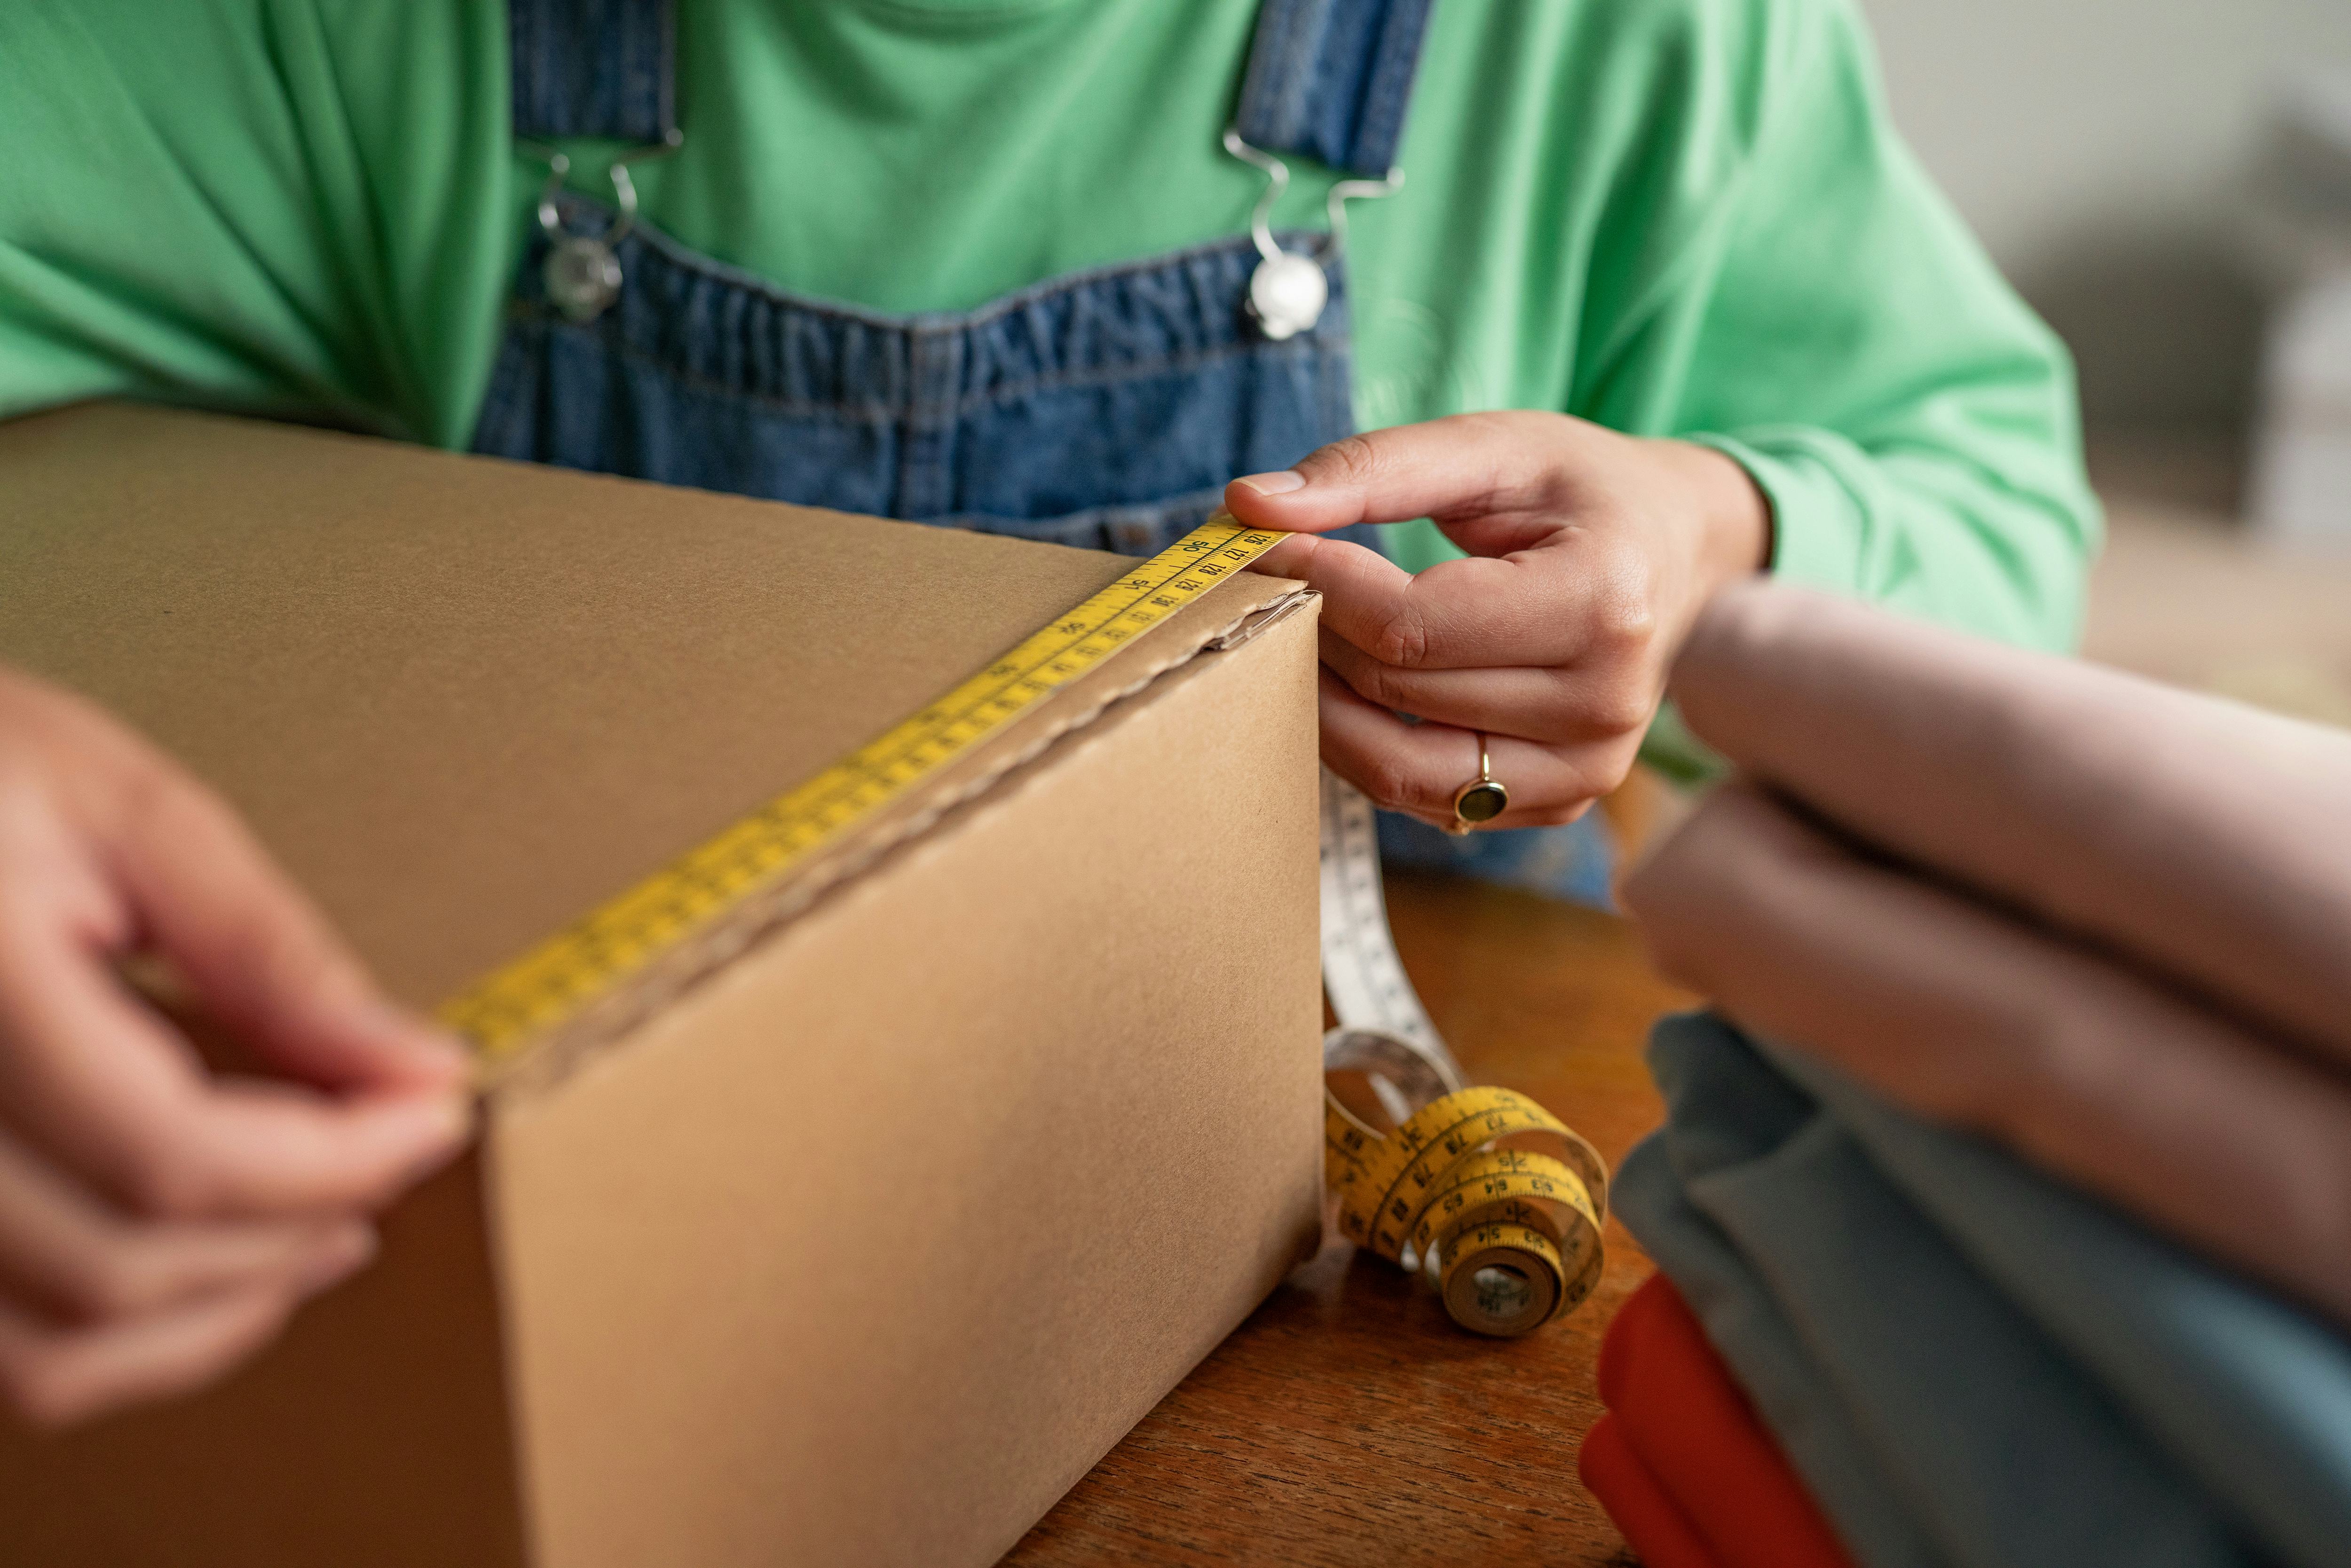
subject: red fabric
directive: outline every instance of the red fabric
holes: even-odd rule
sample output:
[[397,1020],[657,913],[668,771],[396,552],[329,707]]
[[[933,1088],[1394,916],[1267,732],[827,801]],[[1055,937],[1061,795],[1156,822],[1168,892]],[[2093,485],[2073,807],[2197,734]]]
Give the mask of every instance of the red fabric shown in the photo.
[[1625,1441],[1614,1414],[1604,1412],[1588,1433],[1578,1455],[1579,1473],[1584,1484],[1602,1503],[1646,1568],[1727,1568],[1710,1552],[1657,1480]]
[[[1719,1568],[1853,1568],[1852,1561],[1667,1277],[1658,1273],[1629,1297],[1604,1336],[1599,1361],[1599,1392],[1609,1411],[1587,1438],[1581,1460],[1585,1481],[1652,1568],[1687,1562]],[[1670,1532],[1677,1527],[1689,1539],[1687,1547]],[[1666,1555],[1695,1549],[1699,1556]]]

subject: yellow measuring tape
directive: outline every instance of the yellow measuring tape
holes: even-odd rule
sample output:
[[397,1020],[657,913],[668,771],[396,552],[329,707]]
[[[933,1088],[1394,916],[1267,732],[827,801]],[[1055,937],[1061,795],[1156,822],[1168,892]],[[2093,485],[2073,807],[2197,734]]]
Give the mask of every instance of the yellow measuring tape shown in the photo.
[[[1284,536],[1217,517],[1129,572],[910,717],[484,977],[437,1009],[439,1020],[469,1040],[485,1067],[504,1064],[538,1038],[647,970],[1012,720],[1264,553]],[[1502,1089],[1470,1089],[1434,1100],[1384,1136],[1328,1100],[1327,1166],[1343,1231],[1387,1257],[1433,1268],[1456,1320],[1489,1334],[1523,1333],[1586,1296],[1598,1275],[1605,1170],[1586,1143],[1526,1098]]]
[[498,1065],[584,1007],[603,998],[861,821],[865,821],[1052,692],[1101,664],[1129,640],[1171,616],[1285,537],[1219,517],[1210,521],[1002,655],[967,681],[823,772],[791,789],[486,977],[438,1009],[439,1021],[471,1041],[484,1065]]
[[1590,1294],[1602,1273],[1606,1167],[1591,1145],[1525,1095],[1501,1088],[1471,1087],[1439,1096],[1416,1109],[1385,1135],[1364,1124],[1326,1090],[1326,1180],[1343,1234],[1387,1259],[1433,1274],[1448,1313],[1465,1328],[1500,1338],[1525,1333],[1573,1309]]

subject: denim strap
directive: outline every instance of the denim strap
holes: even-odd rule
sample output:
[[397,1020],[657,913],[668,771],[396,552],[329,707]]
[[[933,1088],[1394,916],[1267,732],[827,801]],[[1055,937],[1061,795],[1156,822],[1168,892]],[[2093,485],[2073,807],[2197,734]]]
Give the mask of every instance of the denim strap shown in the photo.
[[517,139],[540,141],[583,137],[653,145],[669,141],[675,129],[674,7],[670,0],[508,0],[514,130]]
[[1391,173],[1401,141],[1411,89],[1433,0],[1263,0],[1233,126],[1244,141],[1264,150],[1308,156],[1341,171],[1376,180]]
[[[1261,148],[1311,157],[1339,170],[1377,179],[1391,172],[1402,137],[1411,88],[1433,0],[1263,0],[1234,122],[1243,139]],[[670,0],[508,0],[515,133],[525,140],[594,137],[643,144],[665,142],[675,130],[674,6]]]

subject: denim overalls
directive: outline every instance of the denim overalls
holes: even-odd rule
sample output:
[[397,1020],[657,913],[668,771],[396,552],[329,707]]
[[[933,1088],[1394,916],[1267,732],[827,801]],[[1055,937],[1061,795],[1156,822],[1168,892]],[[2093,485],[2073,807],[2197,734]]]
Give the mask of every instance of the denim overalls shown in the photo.
[[[609,304],[590,314],[560,308],[546,277],[550,235],[535,234],[520,266],[507,328],[474,437],[476,452],[798,503],[1134,554],[1156,553],[1207,517],[1234,475],[1280,469],[1354,429],[1343,258],[1322,247],[1329,302],[1311,326],[1277,340],[1247,308],[1259,242],[1246,232],[1173,253],[1050,279],[968,312],[891,315],[790,294],[633,223],[611,238]],[[1264,0],[1232,125],[1249,145],[1376,180],[1393,168],[1431,0]],[[514,125],[520,142],[592,137],[660,149],[678,138],[671,8],[664,0],[510,0]],[[1609,855],[1598,833],[1494,833],[1458,842],[1401,818],[1387,821],[1382,846],[1401,860],[1457,864],[1505,879],[1523,862],[1551,891],[1604,902]],[[545,215],[562,235],[611,235],[620,214],[603,204],[561,192]],[[1312,253],[1315,236],[1289,235],[1283,250]]]

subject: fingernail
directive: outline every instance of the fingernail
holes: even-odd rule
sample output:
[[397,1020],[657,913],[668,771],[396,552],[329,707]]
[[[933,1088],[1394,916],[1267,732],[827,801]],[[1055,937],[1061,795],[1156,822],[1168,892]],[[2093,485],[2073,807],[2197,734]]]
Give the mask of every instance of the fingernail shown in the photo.
[[471,1055],[465,1044],[455,1035],[414,1013],[388,1001],[370,1003],[369,1026],[381,1037],[398,1041],[398,1049],[451,1078],[461,1077],[471,1069]]
[[461,1102],[420,1110],[413,1123],[414,1142],[404,1145],[405,1158],[387,1191],[387,1197],[394,1197],[425,1182],[462,1158],[470,1143],[474,1122],[471,1102]]
[[373,1260],[380,1248],[373,1228],[360,1225],[342,1233],[322,1248],[298,1272],[299,1288],[307,1291],[319,1291],[349,1277]]
[[1306,477],[1293,469],[1243,476],[1236,482],[1261,495],[1276,495],[1288,493],[1305,486]]
[[430,1157],[437,1159],[460,1143],[470,1128],[472,1118],[471,1102],[464,1097],[436,1095],[393,1108],[386,1113],[396,1130],[392,1134],[397,1142],[413,1142],[428,1150]]
[[473,1061],[472,1053],[466,1043],[455,1036],[437,1029],[426,1028],[422,1030],[413,1029],[411,1036],[420,1055],[426,1057],[453,1078],[464,1077],[471,1071]]

